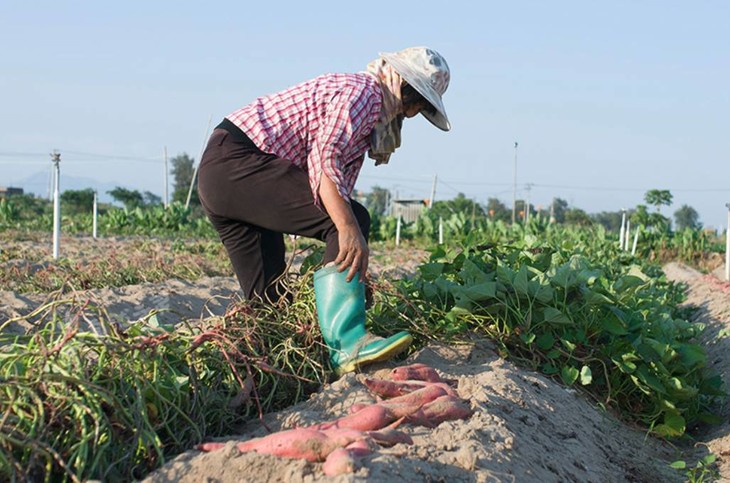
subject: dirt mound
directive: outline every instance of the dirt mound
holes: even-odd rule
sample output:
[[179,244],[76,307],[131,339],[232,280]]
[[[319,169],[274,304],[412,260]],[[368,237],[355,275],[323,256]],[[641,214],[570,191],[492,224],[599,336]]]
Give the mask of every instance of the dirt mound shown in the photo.
[[[265,481],[311,482],[316,481],[498,481],[578,481],[582,482],[657,481],[682,481],[681,475],[667,466],[677,454],[675,449],[626,426],[579,395],[537,374],[525,371],[498,357],[486,341],[462,346],[431,345],[418,353],[411,361],[426,363],[438,369],[446,377],[458,379],[458,394],[469,401],[475,412],[468,420],[446,422],[433,429],[405,426],[399,428],[411,435],[414,442],[412,446],[400,444],[388,449],[381,449],[364,459],[360,468],[354,474],[333,480],[322,475],[321,464],[254,454],[240,454],[232,441],[224,449],[209,453],[191,451],[181,455],[147,478],[146,483],[214,481],[218,482]],[[325,421],[345,415],[353,403],[375,401],[356,375],[350,374],[327,386],[308,401],[281,412],[268,415],[265,420],[273,431]],[[266,431],[258,421],[253,421],[234,442],[265,435]],[[382,377],[384,369],[369,372]]]
[[224,314],[229,305],[240,298],[240,287],[233,277],[203,277],[194,281],[171,279],[161,282],[86,290],[52,296],[48,294],[21,294],[11,291],[0,291],[0,325],[12,318],[22,318],[8,325],[3,331],[10,333],[22,333],[32,327],[33,318],[21,319],[54,299],[61,300],[72,297],[83,303],[87,301],[93,305],[104,307],[114,321],[125,323],[137,320],[149,314],[153,310],[160,311],[157,316],[159,323],[179,323],[180,321]]

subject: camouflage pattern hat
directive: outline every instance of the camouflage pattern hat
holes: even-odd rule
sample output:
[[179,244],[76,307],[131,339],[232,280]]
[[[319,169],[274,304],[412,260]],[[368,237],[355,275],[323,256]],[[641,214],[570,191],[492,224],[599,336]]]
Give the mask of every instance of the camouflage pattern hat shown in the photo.
[[420,111],[432,124],[445,131],[449,131],[451,127],[443,104],[442,97],[448,86],[450,79],[450,73],[448,65],[443,57],[435,51],[426,47],[412,47],[393,53],[380,53],[381,57],[395,69],[402,78],[432,104],[436,110],[434,114],[424,111]]

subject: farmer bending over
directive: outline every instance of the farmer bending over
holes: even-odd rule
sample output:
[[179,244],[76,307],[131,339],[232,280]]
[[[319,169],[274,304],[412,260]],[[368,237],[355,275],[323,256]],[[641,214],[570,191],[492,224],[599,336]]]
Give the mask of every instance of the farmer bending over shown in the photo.
[[201,160],[198,185],[202,205],[226,248],[241,287],[247,299],[278,300],[277,281],[286,269],[284,234],[293,234],[325,241],[324,267],[314,274],[316,304],[321,331],[330,351],[330,363],[339,374],[350,372],[360,365],[388,359],[406,348],[413,339],[407,331],[385,338],[376,337],[365,331],[365,306],[364,281],[368,267],[368,238],[370,219],[367,209],[350,197],[367,152],[377,165],[386,164],[399,143],[402,121],[420,113],[441,130],[448,131],[450,126],[441,97],[448,87],[450,76],[448,65],[440,54],[424,46],[393,53],[385,53],[368,65],[365,73],[323,75],[280,92],[262,97],[227,116],[214,130]]

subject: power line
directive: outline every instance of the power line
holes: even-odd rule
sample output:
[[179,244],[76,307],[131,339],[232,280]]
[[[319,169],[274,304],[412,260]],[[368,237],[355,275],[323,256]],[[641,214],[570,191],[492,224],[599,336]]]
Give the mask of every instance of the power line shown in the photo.
[[[95,158],[97,159],[75,159],[67,160],[64,157],[64,164],[75,164],[90,163],[111,162],[120,160],[136,162],[156,163],[164,162],[163,158],[159,156],[155,157],[138,157],[123,155],[102,154],[71,151],[63,151],[64,155],[81,156],[86,156]],[[46,157],[48,153],[32,153],[10,152],[0,152],[0,157]],[[5,160],[0,160],[0,164],[15,164],[20,163],[27,164],[31,163],[38,164],[47,164],[47,161],[44,161],[40,160],[25,160],[21,161]]]

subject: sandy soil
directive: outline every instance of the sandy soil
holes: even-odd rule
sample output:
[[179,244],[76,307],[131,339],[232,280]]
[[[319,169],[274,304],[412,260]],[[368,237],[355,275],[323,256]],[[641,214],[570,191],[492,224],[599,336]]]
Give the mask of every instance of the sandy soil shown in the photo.
[[[697,445],[674,442],[674,446],[647,436],[641,429],[628,427],[586,398],[538,374],[529,372],[499,358],[488,341],[480,340],[458,346],[431,345],[413,356],[408,362],[424,362],[438,369],[444,376],[458,380],[458,392],[476,412],[467,420],[447,422],[433,429],[408,426],[400,428],[411,435],[415,444],[382,449],[363,459],[355,474],[331,479],[322,476],[321,464],[254,454],[239,454],[234,443],[267,434],[258,419],[227,439],[231,441],[224,449],[207,454],[192,450],[178,456],[145,480],[150,483],[179,481],[196,482],[284,481],[299,482],[332,481],[516,481],[636,482],[684,481],[684,474],[668,467],[669,463],[681,458],[692,463],[709,452],[717,454],[722,478],[730,482],[730,404],[717,409],[726,421],[720,425],[694,429]],[[162,323],[222,314],[239,296],[238,283],[231,277],[206,277],[193,281],[168,280],[164,282],[84,291],[73,295],[105,306],[113,318],[128,322],[144,316],[152,309],[164,310],[157,317]],[[669,278],[688,284],[688,303],[699,307],[695,319],[707,325],[704,341],[710,356],[710,363],[727,381],[730,364],[730,339],[721,331],[730,329],[730,285],[719,281],[723,268],[708,276],[675,262],[664,267]],[[350,374],[323,388],[306,402],[266,417],[266,422],[274,431],[334,419],[347,413],[352,404],[374,400],[361,382],[362,375]],[[33,322],[21,317],[47,301],[49,295],[0,291],[0,325],[12,317],[22,318],[4,330],[25,331]],[[372,268],[374,276],[408,276],[425,256],[424,252],[409,255],[406,249],[374,253]],[[387,370],[387,366],[368,370],[377,376]],[[78,250],[77,257],[84,257],[84,250]]]
[[[319,481],[466,481],[470,482],[513,481],[648,482],[685,480],[684,474],[668,467],[671,462],[680,459],[693,463],[710,451],[717,455],[723,480],[730,481],[730,425],[727,420],[730,407],[718,408],[726,422],[720,425],[695,429],[696,444],[682,443],[671,445],[650,437],[638,429],[629,427],[581,396],[537,374],[523,370],[497,356],[485,340],[451,348],[433,344],[415,355],[409,362],[424,362],[438,369],[444,376],[458,379],[458,394],[469,401],[476,413],[467,420],[442,423],[438,428],[404,427],[414,440],[414,445],[382,449],[365,458],[354,474],[332,478],[323,476],[320,464],[250,453],[240,454],[234,442],[265,435],[266,431],[257,420],[240,434],[231,436],[225,448],[211,453],[192,451],[182,454],[146,479],[147,483],[207,481],[211,482],[266,481],[314,482]],[[688,283],[688,303],[700,306],[695,318],[708,326],[705,338],[712,366],[726,378],[730,359],[730,338],[717,338],[719,331],[730,327],[730,285],[679,264],[670,264],[665,268],[669,278]],[[286,429],[334,419],[345,414],[352,403],[373,401],[360,381],[361,375],[350,374],[325,387],[306,402],[266,417],[266,421],[273,430]],[[386,369],[369,370],[377,376]]]

